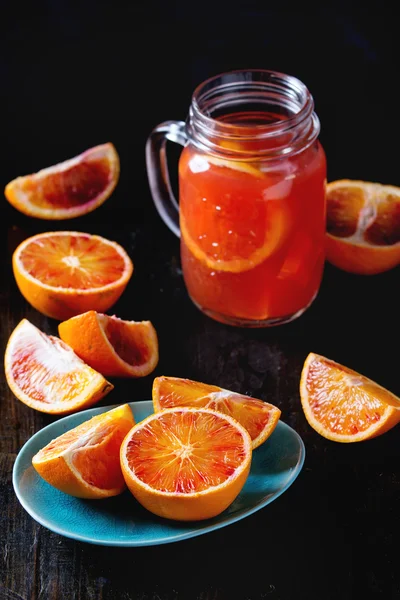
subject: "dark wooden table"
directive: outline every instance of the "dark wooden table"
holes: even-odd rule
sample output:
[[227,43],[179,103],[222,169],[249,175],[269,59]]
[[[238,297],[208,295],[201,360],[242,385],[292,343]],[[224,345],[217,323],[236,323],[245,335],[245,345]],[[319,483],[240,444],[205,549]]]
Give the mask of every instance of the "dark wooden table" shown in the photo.
[[[111,5],[89,2],[75,10],[65,3],[50,3],[46,15],[32,6],[21,16],[17,2],[5,16],[1,52],[2,98],[7,101],[2,120],[2,183],[70,157],[99,142],[114,141],[121,158],[121,179],[113,196],[93,214],[68,222],[48,222],[26,218],[3,202],[1,212],[0,345],[2,352],[13,329],[24,316],[47,333],[57,334],[57,322],[43,316],[27,304],[18,291],[11,271],[11,255],[17,244],[31,234],[56,228],[99,233],[124,245],[135,265],[134,276],[113,312],[123,319],[151,319],[160,337],[160,362],[152,375],[139,380],[114,380],[115,390],[100,405],[150,399],[153,376],[165,374],[200,380],[270,401],[282,409],[282,419],[302,435],[306,448],[305,465],[297,480],[279,499],[255,514],[226,528],[178,543],[150,547],[117,549],[81,543],[53,533],[35,522],[19,504],[12,486],[12,469],[19,450],[31,435],[56,419],[20,404],[9,390],[3,374],[0,383],[0,600],[342,600],[362,598],[399,599],[400,430],[396,428],[377,439],[358,444],[338,444],[325,440],[308,426],[299,403],[299,377],[304,360],[310,350],[325,355],[367,375],[400,396],[398,352],[399,330],[399,269],[374,277],[353,276],[326,265],[321,291],[312,307],[295,323],[268,330],[237,329],[214,322],[197,311],[187,296],[180,269],[179,242],[161,222],[151,202],[144,166],[144,144],[151,127],[164,119],[185,118],[192,88],[205,78],[223,70],[247,66],[273,68],[297,75],[312,89],[323,128],[321,138],[328,156],[329,179],[350,177],[400,185],[398,152],[390,152],[391,140],[400,137],[399,111],[382,93],[390,80],[394,98],[399,84],[388,77],[398,58],[391,15],[378,10],[368,19],[339,2],[334,9],[288,13],[252,3],[229,12],[226,2],[192,16],[187,4],[148,2],[125,8],[118,2]],[[240,31],[251,31],[245,48],[236,44]],[[268,25],[271,21],[285,24],[280,33]],[[142,50],[153,44],[157,60]]]

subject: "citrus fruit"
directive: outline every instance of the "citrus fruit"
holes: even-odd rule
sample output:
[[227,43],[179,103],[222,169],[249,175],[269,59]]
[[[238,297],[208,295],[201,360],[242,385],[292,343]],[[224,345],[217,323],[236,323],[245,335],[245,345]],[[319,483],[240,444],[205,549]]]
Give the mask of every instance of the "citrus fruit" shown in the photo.
[[59,338],[44,333],[26,319],[22,319],[10,336],[6,348],[4,361],[6,378],[9,386],[16,397],[25,404],[41,412],[53,414],[63,414],[76,411],[94,404],[115,387],[100,374],[87,365]]
[[115,377],[142,377],[152,372],[158,363],[158,343],[157,334],[151,322],[147,321],[138,322],[122,320],[114,316],[109,316],[93,311],[89,311],[58,324],[59,337],[72,348],[79,357],[92,367],[106,376]]
[[278,408],[266,402],[243,395],[215,386],[187,379],[172,377],[161,376],[154,379],[152,393],[153,405],[156,412],[163,409],[184,406],[199,408],[205,407],[220,411],[236,419],[250,434],[253,450],[261,445],[273,432],[279,420],[281,412]]
[[125,250],[117,243],[96,235],[70,231],[57,231],[37,234],[23,241],[14,251],[12,261],[14,275],[20,292],[30,304],[40,312],[55,319],[63,320],[92,309],[101,312],[107,311],[119,298],[125,289],[133,271],[133,264]]
[[100,499],[118,495],[127,488],[125,484],[120,465],[120,447],[125,436],[135,424],[132,412],[128,404],[124,404],[99,415],[95,416],[51,441],[32,458],[32,464],[40,476],[52,486],[63,492],[80,498],[93,499]]
[[366,440],[377,436],[389,430],[400,421],[400,399],[387,390],[366,377],[344,366],[317,354],[310,353],[306,359],[301,374],[300,391],[302,407],[307,420],[311,427],[327,439],[339,442],[356,442]]
[[186,407],[163,410],[148,417],[133,427],[124,440],[121,447],[121,464],[124,477],[128,487],[138,502],[151,512],[162,517],[182,521],[207,519],[219,514],[230,505],[240,492],[247,478],[250,469],[252,454],[251,439],[246,430],[232,417],[210,409],[197,409]]
[[327,184],[327,229],[326,244],[327,260],[337,267],[346,271],[358,274],[377,274],[388,270],[400,264],[400,188],[393,186],[354,180],[338,180]]
[[[272,174],[266,182],[267,176],[250,164],[214,158],[210,160],[192,153],[186,148],[182,154],[179,162],[180,182],[180,225],[182,240],[193,256],[211,270],[235,273],[240,273],[252,269],[277,252],[287,239],[292,229],[292,219],[286,202],[282,202],[282,197],[286,197],[292,185],[291,180],[274,182]],[[201,166],[194,164],[196,160],[204,163],[208,168],[203,171]],[[230,193],[221,193],[221,189],[226,189]]]
[[19,177],[8,183],[5,189],[5,196],[12,206],[21,212],[29,216],[50,220],[59,220],[77,217],[92,211],[104,203],[113,191],[119,179],[120,165],[119,157],[115,148],[111,142],[91,148],[71,159],[41,170],[34,174]]

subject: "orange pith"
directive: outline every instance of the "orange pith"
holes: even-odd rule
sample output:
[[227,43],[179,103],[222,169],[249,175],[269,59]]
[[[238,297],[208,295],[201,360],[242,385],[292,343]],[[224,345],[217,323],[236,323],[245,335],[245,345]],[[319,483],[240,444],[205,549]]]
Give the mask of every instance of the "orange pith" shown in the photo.
[[43,219],[54,220],[73,218],[91,212],[104,203],[114,190],[119,178],[120,166],[119,157],[113,144],[107,143],[89,149],[78,156],[42,170],[34,174],[19,177],[10,182],[5,189],[5,195],[8,201],[19,211],[29,216]]
[[116,302],[124,291],[133,271],[133,264],[125,250],[117,243],[98,236],[80,232],[61,231],[38,234],[23,241],[13,253],[13,271],[18,286],[22,294],[29,303],[42,313],[56,319],[63,320],[91,309],[104,313]]
[[250,435],[239,423],[227,415],[208,409],[197,409],[181,407],[161,411],[152,415],[134,427],[126,437],[121,447],[121,466],[127,484],[132,493],[143,506],[157,515],[176,520],[201,520],[217,515],[230,505],[242,489],[249,473],[252,452]]
[[10,337],[6,348],[4,361],[6,378],[9,386],[14,394],[18,399],[32,408],[42,412],[54,414],[65,414],[94,404],[114,388],[103,376],[84,363],[66,344],[56,337],[47,335],[42,332],[26,319],[23,319],[14,330]]
[[154,411],[158,411],[163,409],[181,406],[187,406],[195,408],[208,408],[217,410],[234,418],[247,430],[251,437],[253,450],[262,444],[273,432],[279,420],[281,412],[278,408],[264,401],[246,396],[215,386],[187,379],[161,376],[154,379],[152,392]]
[[[265,174],[249,164],[221,159],[187,155],[184,151],[180,163],[180,176],[182,183],[182,205],[180,213],[180,225],[183,241],[195,257],[210,269],[234,273],[238,273],[252,269],[261,263],[277,251],[285,241],[291,229],[291,219],[285,204],[276,199],[266,199],[267,182]],[[196,189],[191,182],[196,169],[193,164],[196,159],[212,165],[202,173]],[[225,194],[216,192],[215,182],[219,177],[226,188],[228,178],[230,193]],[[187,176],[188,171],[192,171],[191,176]]]
[[400,420],[400,399],[386,389],[364,376],[336,362],[311,352],[305,361],[301,375],[300,390],[302,406],[306,417],[310,425],[320,434],[330,440],[341,442],[354,442],[369,439],[382,434],[396,425]]
[[344,270],[359,274],[377,274],[388,270],[400,264],[400,188],[393,186],[354,180],[339,180],[327,184],[327,259],[336,266]]
[[65,493],[78,497],[90,499],[100,499],[120,494],[126,487],[120,465],[120,447],[125,436],[135,424],[130,406],[126,404],[94,417],[53,440],[33,457],[32,464],[37,471],[47,482]]
[[156,331],[150,321],[135,322],[122,320],[114,316],[108,316],[91,310],[59,324],[58,329],[60,338],[72,348],[78,356],[93,368],[105,375],[111,377],[143,377],[152,372],[158,363],[158,340]]

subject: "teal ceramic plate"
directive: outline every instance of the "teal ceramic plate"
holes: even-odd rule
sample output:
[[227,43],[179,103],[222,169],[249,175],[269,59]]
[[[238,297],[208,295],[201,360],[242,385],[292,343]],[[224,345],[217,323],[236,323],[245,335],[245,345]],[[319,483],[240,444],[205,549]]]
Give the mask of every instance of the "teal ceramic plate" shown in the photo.
[[[32,466],[32,457],[51,440],[95,415],[110,410],[112,406],[91,409],[62,418],[39,431],[22,447],[15,462],[13,472],[13,486],[20,503],[35,520],[48,529],[61,535],[81,541],[100,545],[129,547],[154,545],[173,542],[204,534],[233,523],[250,515],[266,506],[282,494],[295,480],[304,463],[305,452],[302,440],[292,428],[280,421],[270,438],[253,453],[251,470],[247,482],[236,500],[219,516],[200,522],[177,522],[157,517],[140,506],[128,491],[115,498],[95,501],[77,499],[58,491],[40,478]],[[137,423],[153,412],[152,403],[147,401],[129,403]]]

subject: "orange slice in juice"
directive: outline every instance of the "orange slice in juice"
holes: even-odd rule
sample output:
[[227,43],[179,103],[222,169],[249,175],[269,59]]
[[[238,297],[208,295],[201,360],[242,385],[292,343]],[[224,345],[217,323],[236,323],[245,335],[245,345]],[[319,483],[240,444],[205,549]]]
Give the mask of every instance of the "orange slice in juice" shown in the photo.
[[[197,155],[186,157],[184,154],[180,164],[182,188],[180,226],[183,240],[193,256],[212,270],[238,273],[254,268],[279,250],[290,233],[292,220],[285,200],[292,185],[291,181],[271,181],[255,167],[246,163],[234,162],[216,159],[209,160]],[[192,162],[196,160],[203,160],[209,167],[204,171],[197,171],[201,177],[197,178]]]

